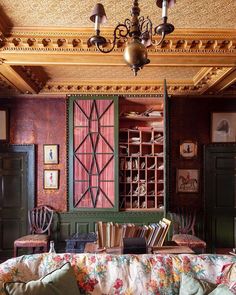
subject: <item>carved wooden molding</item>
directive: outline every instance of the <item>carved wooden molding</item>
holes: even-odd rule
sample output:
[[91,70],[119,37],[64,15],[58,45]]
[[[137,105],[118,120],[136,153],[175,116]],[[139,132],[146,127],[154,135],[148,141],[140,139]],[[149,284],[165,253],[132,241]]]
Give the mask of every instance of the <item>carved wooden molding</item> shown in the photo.
[[[64,82],[58,83],[52,82],[48,82],[42,90],[41,93],[49,93],[53,94],[60,93],[71,93],[78,94],[82,93],[91,94],[130,94],[163,94],[163,84],[158,85],[156,84],[134,85],[128,84],[112,84],[107,81],[107,83],[91,83],[87,82],[81,83],[73,82],[75,83],[68,83]],[[179,85],[175,85],[170,82],[167,87],[169,95],[198,95],[203,93],[220,78],[229,72],[232,68],[225,67],[221,68],[217,67],[213,67],[208,70],[205,69],[205,74],[201,78],[197,80],[197,83],[192,82],[192,84],[187,86]]]
[[[15,86],[22,93],[63,94],[73,93],[78,94],[148,94],[163,94],[163,83],[146,81],[137,83],[113,81],[94,82],[82,81],[50,81],[45,73],[41,75],[35,71],[35,66],[54,65],[78,65],[89,66],[93,65],[100,66],[114,65],[123,66],[124,62],[121,57],[125,45],[124,41],[119,42],[114,51],[109,54],[101,54],[94,46],[90,47],[86,44],[88,39],[94,33],[92,29],[80,29],[36,28],[13,28],[13,31],[5,32],[0,37],[0,66],[7,66],[12,68],[5,69],[5,83],[9,82],[10,87],[14,86],[15,76],[20,79]],[[236,47],[236,31],[232,29],[222,30],[180,30],[176,29],[174,33],[167,37],[161,46],[152,46],[148,48],[148,52],[152,67],[161,66],[177,66],[202,67],[197,74],[188,81],[168,81],[168,93],[174,95],[199,95],[209,93],[217,93],[224,89],[222,81],[226,81],[229,87],[235,79],[235,75],[228,75],[235,69]],[[109,39],[112,35],[112,30],[107,27],[102,34]],[[234,94],[236,88],[232,88],[230,93]]]
[[[62,30],[52,28],[46,29],[40,28],[36,31],[29,28],[16,28],[9,33],[5,33],[5,37],[4,41],[0,43],[1,50],[28,49],[30,48],[36,50],[63,50],[68,51],[79,50],[93,52],[97,50],[94,46],[90,47],[87,45],[87,41],[94,33],[91,29],[83,28],[84,29]],[[236,35],[235,30],[222,30],[218,31],[214,30],[180,30],[176,29],[174,33],[166,37],[166,39],[161,46],[151,46],[149,49],[150,52],[158,52],[162,51],[169,52],[197,52],[201,51],[204,52],[227,53],[232,53],[236,51]],[[125,40],[121,40],[118,44],[113,52],[122,52],[125,46]],[[112,29],[104,29],[103,36],[112,41]],[[158,37],[154,37],[154,40],[158,40]]]

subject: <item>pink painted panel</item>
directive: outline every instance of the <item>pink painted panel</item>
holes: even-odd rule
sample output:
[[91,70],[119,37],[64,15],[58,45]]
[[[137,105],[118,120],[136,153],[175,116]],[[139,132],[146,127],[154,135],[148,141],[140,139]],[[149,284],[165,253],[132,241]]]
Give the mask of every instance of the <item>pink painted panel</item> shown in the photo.
[[88,122],[88,117],[89,119],[92,104],[92,100],[76,100],[74,103],[74,126],[87,126]]
[[74,128],[74,150],[79,153],[92,153],[90,137],[88,135],[88,127],[76,127],[78,128]]
[[[100,175],[100,179],[104,181],[105,180],[114,181],[114,158],[112,155],[112,160],[108,163],[108,159],[109,161],[111,157],[110,155],[103,155],[107,157],[107,161],[108,165],[105,167],[106,166],[102,166],[106,168],[100,171],[102,171]],[[108,158],[109,156],[109,159]]]
[[100,118],[100,122],[101,126],[108,125],[114,126],[114,105],[112,100],[101,100],[96,102],[100,111],[99,112]]
[[[76,206],[77,208],[93,207],[93,202],[90,200],[98,200],[96,208],[111,208],[112,206],[106,198],[105,196],[112,199],[112,203],[114,203],[114,121],[114,105],[111,100],[94,100],[77,100],[76,103],[77,103],[74,114],[74,121],[78,124],[83,123],[83,126],[88,126],[80,128],[80,127],[74,129],[74,146],[76,157],[74,157],[74,180],[89,180],[90,185],[90,189],[86,195]],[[82,188],[77,185],[74,186],[75,204],[77,203],[82,193]],[[105,191],[99,189],[99,184],[101,186],[100,177],[104,180],[108,179],[113,181],[111,186],[103,184]],[[101,121],[107,125],[112,125],[113,127],[101,127]],[[97,196],[97,192],[100,191],[98,198]],[[112,163],[108,163],[110,159]]]
[[101,127],[100,129],[101,135],[99,139],[99,143],[98,147],[97,152],[102,153],[113,153],[114,151],[114,127]]
[[[74,206],[76,206],[76,203],[79,202],[79,207],[83,207],[92,208],[91,204],[91,200],[89,190],[87,193],[88,187],[88,182],[75,182],[74,187]],[[84,194],[84,196],[80,202],[79,201],[82,196],[83,196]]]
[[[100,185],[101,190],[99,196],[97,204],[98,209],[99,208],[112,208],[114,204],[115,200],[114,192],[115,192],[114,186],[114,182],[101,182]],[[105,198],[104,194],[107,196],[110,201],[110,202]]]
[[76,157],[74,159],[74,180],[89,180],[89,176],[88,173],[86,169],[84,169],[83,164],[86,168],[91,166],[91,161],[92,159],[86,155],[80,154],[81,155],[76,155]]

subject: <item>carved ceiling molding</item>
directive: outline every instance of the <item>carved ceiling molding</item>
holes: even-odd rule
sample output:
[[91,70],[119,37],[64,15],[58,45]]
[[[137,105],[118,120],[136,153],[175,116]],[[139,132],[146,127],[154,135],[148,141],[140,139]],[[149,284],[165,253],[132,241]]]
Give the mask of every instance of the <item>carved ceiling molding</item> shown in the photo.
[[[164,89],[162,84],[151,83],[149,84],[145,83],[145,85],[139,84],[140,85],[135,85],[127,83],[120,84],[108,82],[110,81],[100,83],[94,82],[90,83],[86,82],[65,82],[48,82],[45,86],[40,93],[59,94],[66,94],[70,93],[81,94],[85,93],[90,94],[156,94],[163,94]],[[194,84],[194,80],[190,85],[182,85],[181,83],[177,84],[177,85],[170,81],[168,83],[168,93],[171,95],[198,95],[203,93],[212,85],[219,79],[225,75],[231,70],[227,67],[213,67],[208,70],[205,69],[205,74],[199,82]]]
[[[231,72],[233,68],[227,67],[212,67],[208,73],[203,77],[201,81],[199,81],[198,86],[199,90],[200,90],[199,94],[203,94],[203,93],[207,92],[224,77],[229,73]],[[213,90],[212,93],[214,92]]]
[[43,88],[45,84],[45,82],[44,81],[40,79],[39,75],[37,75],[31,67],[23,66],[19,67],[14,67],[14,69],[22,78],[23,79],[34,89],[35,93],[36,93],[40,92]]
[[[14,30],[10,33],[6,33],[0,39],[0,45],[1,51],[16,51],[20,50],[45,51],[69,51],[96,52],[96,46],[88,47],[87,42],[88,38],[94,33],[91,29],[65,30],[60,31],[54,28],[55,29],[39,29],[36,31],[28,31],[25,29]],[[165,52],[183,52],[210,53],[216,53],[220,54],[225,53],[236,53],[236,31],[228,29],[219,31],[211,30],[177,30],[172,35],[168,36],[161,46],[153,46],[149,47],[149,51],[154,53]],[[123,52],[125,45],[125,40],[121,40],[113,51],[116,52]],[[107,39],[112,40],[112,34],[111,30],[107,29],[102,33]],[[155,36],[153,40],[159,40]]]
[[20,94],[20,92],[16,89],[14,85],[12,85],[0,72],[0,90],[1,94],[5,95],[8,94],[13,95],[11,94],[17,95],[15,94]]

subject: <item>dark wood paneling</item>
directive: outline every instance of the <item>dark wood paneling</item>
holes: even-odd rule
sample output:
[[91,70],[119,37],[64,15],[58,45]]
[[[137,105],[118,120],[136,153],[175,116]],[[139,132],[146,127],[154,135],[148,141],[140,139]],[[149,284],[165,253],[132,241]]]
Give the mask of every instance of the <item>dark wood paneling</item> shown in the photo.
[[214,248],[232,248],[235,246],[234,241],[234,217],[230,216],[231,217],[225,216],[214,216],[215,227],[214,228],[213,234]]
[[205,146],[204,161],[204,189],[205,197],[206,223],[206,232],[207,242],[209,250],[214,251],[218,248],[231,248],[235,247],[236,240],[235,239],[235,232],[236,202],[235,198],[236,190],[236,163],[235,159],[236,155],[236,144],[226,143],[209,144]]

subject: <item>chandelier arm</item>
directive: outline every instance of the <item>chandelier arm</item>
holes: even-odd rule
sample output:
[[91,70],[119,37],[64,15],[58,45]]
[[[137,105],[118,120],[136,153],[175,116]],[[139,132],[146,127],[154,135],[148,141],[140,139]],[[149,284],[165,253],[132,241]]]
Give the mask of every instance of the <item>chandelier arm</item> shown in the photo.
[[105,53],[109,53],[113,50],[114,50],[116,43],[116,41],[122,38],[122,39],[126,39],[128,34],[129,34],[129,27],[130,21],[131,20],[127,19],[125,20],[125,24],[118,24],[115,28],[113,34],[113,41],[111,42],[106,42],[107,45],[108,43],[112,44],[112,47],[108,48],[109,49],[104,48],[104,44],[96,44],[96,47],[100,52]]
[[152,43],[153,29],[152,21],[147,17],[145,20],[143,17],[142,17],[139,18],[140,23],[139,24],[141,35],[140,39],[146,41],[151,40]]
[[158,43],[152,42],[152,45],[157,46],[161,44],[164,40],[166,35],[166,34],[163,30],[160,41]]

